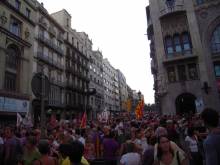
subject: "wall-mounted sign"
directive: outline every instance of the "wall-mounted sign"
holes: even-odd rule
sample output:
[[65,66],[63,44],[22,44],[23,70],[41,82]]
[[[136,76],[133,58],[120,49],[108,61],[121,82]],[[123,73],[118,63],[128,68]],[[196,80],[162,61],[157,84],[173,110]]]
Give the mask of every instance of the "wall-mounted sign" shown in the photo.
[[16,99],[5,97],[0,97],[0,111],[11,112],[27,112],[29,109],[29,102],[28,100],[24,100]]

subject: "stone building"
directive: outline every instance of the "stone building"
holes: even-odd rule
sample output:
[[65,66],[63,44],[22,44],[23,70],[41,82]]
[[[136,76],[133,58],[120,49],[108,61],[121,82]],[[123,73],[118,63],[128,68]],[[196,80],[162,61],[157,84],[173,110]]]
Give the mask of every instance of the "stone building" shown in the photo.
[[127,88],[126,79],[123,73],[118,69],[117,68],[119,87],[119,93],[120,107],[119,109],[123,111],[126,111],[126,104],[128,100],[128,93]]
[[194,113],[199,111],[205,107],[211,107],[219,110],[220,108],[219,92],[220,88],[219,82],[220,72],[220,1],[218,0],[168,0],[149,0],[149,4],[146,8],[148,26],[147,30],[148,38],[150,41],[150,57],[152,58],[151,65],[152,73],[154,76],[155,102],[159,105],[163,114],[171,114]]
[[21,114],[25,114],[31,107],[31,97],[32,93],[30,84],[32,76],[32,71],[31,73],[33,62],[33,49],[34,33],[36,13],[35,1],[29,0],[30,1],[22,0],[2,0],[0,3],[0,121],[6,120],[8,121],[16,119],[16,112],[19,112]]
[[87,34],[83,32],[78,32],[72,28],[71,23],[71,15],[67,11],[63,9],[63,10],[57,12],[50,15],[65,29],[64,39],[65,51],[65,75],[66,89],[65,94],[66,114],[73,114],[75,115],[82,114],[86,109],[88,113],[91,110],[88,105],[88,96],[86,93],[89,87],[89,79],[88,74],[89,70],[88,66],[89,58],[89,53],[92,49],[92,42],[89,38]]
[[116,69],[112,66],[108,60],[109,59],[105,59],[107,58],[103,59],[103,69],[104,93],[104,109],[109,110],[107,111],[114,112],[119,111],[120,102],[119,101],[119,91],[118,78]]
[[[46,103],[45,112],[51,112],[55,113],[59,116],[63,111],[65,107],[65,91],[64,76],[65,78],[64,69],[65,69],[64,64],[65,60],[64,55],[64,40],[63,36],[65,31],[61,25],[56,22],[54,18],[50,16],[50,15],[44,7],[42,3],[41,5],[38,1],[36,5],[37,8],[35,33],[34,50],[33,75],[38,72],[43,72],[48,78],[50,82],[50,89],[49,96]],[[35,119],[37,119],[40,114],[40,104],[39,100],[35,99],[33,101],[33,108]]]
[[97,113],[98,113],[104,110],[104,98],[103,73],[103,58],[102,54],[98,49],[97,51],[93,51],[91,56],[88,58],[90,59],[89,66],[89,80],[90,78],[89,88],[95,88],[96,90],[96,94],[91,96],[90,97],[90,105],[92,109],[93,118],[96,118]]

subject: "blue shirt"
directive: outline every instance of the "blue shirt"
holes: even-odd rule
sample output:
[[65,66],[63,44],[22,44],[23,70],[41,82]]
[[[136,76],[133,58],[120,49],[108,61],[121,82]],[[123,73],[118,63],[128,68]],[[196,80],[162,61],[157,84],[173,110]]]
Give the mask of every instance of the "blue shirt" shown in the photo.
[[210,133],[207,137],[204,142],[204,147],[205,153],[206,165],[220,165],[220,132],[216,133]]

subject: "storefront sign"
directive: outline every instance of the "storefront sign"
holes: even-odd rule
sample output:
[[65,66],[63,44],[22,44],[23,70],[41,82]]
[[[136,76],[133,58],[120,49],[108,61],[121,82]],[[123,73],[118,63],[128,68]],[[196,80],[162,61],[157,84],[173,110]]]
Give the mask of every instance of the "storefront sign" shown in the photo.
[[4,97],[0,97],[0,111],[11,112],[27,112],[29,109],[29,101],[27,100],[22,100],[10,98]]

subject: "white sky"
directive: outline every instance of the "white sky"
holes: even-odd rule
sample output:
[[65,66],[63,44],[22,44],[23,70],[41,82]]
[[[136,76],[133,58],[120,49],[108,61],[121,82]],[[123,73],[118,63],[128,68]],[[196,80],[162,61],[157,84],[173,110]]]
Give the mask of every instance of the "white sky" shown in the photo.
[[138,91],[139,89],[144,95],[145,99],[145,103],[154,103],[153,79],[150,68],[149,43],[146,34],[147,25],[145,8],[148,4],[148,0],[38,0],[44,3],[44,7],[51,13],[58,11],[65,8],[72,16],[72,28],[77,30],[86,32],[93,41],[93,49],[97,50],[98,47],[102,52],[104,58],[108,58],[113,67],[121,70],[125,76],[128,84],[131,88]]

